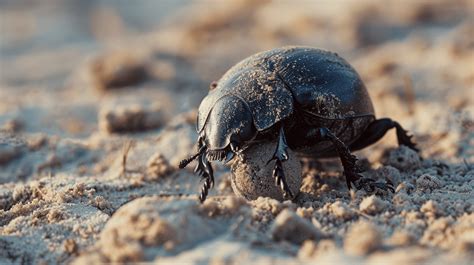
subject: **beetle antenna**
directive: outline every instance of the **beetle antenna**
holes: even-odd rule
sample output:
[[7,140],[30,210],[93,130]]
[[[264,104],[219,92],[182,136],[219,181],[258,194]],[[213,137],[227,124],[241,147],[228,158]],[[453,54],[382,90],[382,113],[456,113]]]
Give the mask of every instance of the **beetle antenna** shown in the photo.
[[188,158],[181,160],[179,164],[179,168],[182,169],[186,167],[187,165],[198,157],[200,153],[199,152],[194,155]]
[[182,169],[184,168],[190,163],[194,160],[205,150],[204,145],[197,153],[188,158],[181,160],[179,164],[179,168]]

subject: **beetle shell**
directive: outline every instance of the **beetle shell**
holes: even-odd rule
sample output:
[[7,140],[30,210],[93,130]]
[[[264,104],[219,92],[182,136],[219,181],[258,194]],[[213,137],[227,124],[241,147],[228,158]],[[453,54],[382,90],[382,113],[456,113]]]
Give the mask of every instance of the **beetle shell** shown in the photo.
[[[353,68],[343,59],[334,53],[318,49],[306,47],[285,47],[267,51],[248,57],[227,71],[217,84],[216,88],[210,91],[200,105],[197,124],[197,131],[201,132],[211,111],[218,100],[228,95],[234,95],[240,97],[248,104],[253,116],[255,126],[259,132],[268,128],[291,115],[295,108],[294,104],[305,112],[311,114],[307,122],[320,124],[317,118],[334,124],[333,119],[341,120],[360,117],[363,121],[355,121],[366,125],[373,119],[374,111],[370,98],[362,81]],[[357,132],[365,129],[364,125],[358,127]]]
[[277,56],[280,58],[277,69],[280,77],[291,91],[293,96],[298,104],[299,108],[318,116],[329,119],[342,119],[364,115],[374,114],[373,106],[367,91],[362,81],[357,73],[345,60],[334,53],[312,48],[290,48],[284,50],[283,55]]

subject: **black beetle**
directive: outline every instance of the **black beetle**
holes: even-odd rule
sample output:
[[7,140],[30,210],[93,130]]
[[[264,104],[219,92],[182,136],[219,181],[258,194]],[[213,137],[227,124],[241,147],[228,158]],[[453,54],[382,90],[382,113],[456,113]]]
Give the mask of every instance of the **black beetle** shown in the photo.
[[282,47],[250,56],[228,70],[218,82],[211,84],[210,93],[202,100],[199,110],[197,122],[198,142],[198,152],[191,157],[182,161],[179,166],[183,168],[193,160],[199,158],[195,170],[204,180],[200,198],[201,202],[205,200],[209,190],[214,184],[213,170],[210,161],[227,161],[253,143],[274,137],[279,138],[273,158],[268,162],[275,161],[273,174],[276,184],[281,187],[284,197],[292,199],[293,195],[287,185],[281,163],[288,159],[286,148],[290,148],[302,157],[322,158],[339,156],[343,167],[347,185],[350,190],[352,184],[358,189],[373,191],[375,187],[393,191],[392,183],[380,183],[360,175],[356,164],[357,158],[350,152],[369,146],[382,138],[389,129],[395,128],[399,145],[405,145],[414,150],[419,151],[405,130],[396,122],[388,118],[376,119],[371,100],[363,82],[356,71],[342,58],[335,53],[308,47]]

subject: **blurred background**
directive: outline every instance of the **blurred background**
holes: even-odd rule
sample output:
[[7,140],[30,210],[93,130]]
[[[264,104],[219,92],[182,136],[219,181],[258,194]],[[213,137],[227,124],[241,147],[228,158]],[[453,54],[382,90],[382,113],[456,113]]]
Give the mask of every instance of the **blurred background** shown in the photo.
[[[161,260],[171,255],[163,264],[177,263],[175,254],[207,264],[245,264],[247,260],[286,264],[306,256],[315,256],[308,264],[320,263],[326,254],[333,257],[329,263],[352,263],[374,258],[370,264],[430,263],[461,264],[458,259],[473,260],[474,120],[474,0],[313,0],[272,1],[230,0],[0,0],[0,263],[39,264],[63,264],[80,256],[78,264]],[[209,204],[200,205],[195,198],[201,184],[191,169],[177,170],[178,163],[194,151],[197,135],[194,128],[199,104],[208,91],[210,83],[217,80],[233,65],[252,54],[285,45],[307,45],[336,52],[354,66],[366,84],[378,117],[389,117],[398,121],[414,135],[424,159],[406,148],[397,148],[395,133],[390,131],[379,143],[357,153],[367,174],[377,180],[391,178],[397,188],[393,195],[363,197],[363,191],[349,195],[338,160],[320,161],[315,166],[318,170],[304,174],[300,205],[265,198],[246,203],[233,197],[229,168],[215,163],[216,187],[211,191]],[[277,241],[267,230],[276,223],[278,236],[282,230],[290,237],[312,236],[305,231],[322,230],[324,240],[300,246]],[[211,262],[210,252],[224,258],[220,263]]]
[[[462,153],[472,129],[474,66],[474,8],[473,1],[465,0],[444,1],[440,0],[412,1],[324,1],[219,1],[161,0],[114,1],[56,0],[32,1],[24,0],[1,0],[0,5],[0,126],[3,132],[37,134],[84,139],[101,132],[110,133],[139,132],[157,129],[176,115],[196,108],[207,93],[210,82],[217,80],[228,68],[242,59],[256,52],[286,45],[307,45],[335,51],[348,60],[360,73],[368,88],[379,116],[389,116],[400,121],[409,129],[419,135],[420,140],[449,138],[449,144],[459,144],[451,149]],[[149,117],[138,122],[137,115]],[[125,125],[134,119],[137,124]],[[426,151],[437,155],[439,150]]]

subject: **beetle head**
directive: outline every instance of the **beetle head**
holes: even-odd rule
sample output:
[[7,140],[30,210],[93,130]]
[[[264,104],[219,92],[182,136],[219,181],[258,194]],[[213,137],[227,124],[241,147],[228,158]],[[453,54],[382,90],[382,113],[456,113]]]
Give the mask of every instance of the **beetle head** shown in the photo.
[[207,148],[207,157],[209,161],[222,160],[230,160],[238,149],[244,146],[244,144],[256,137],[257,131],[253,123],[252,114],[246,102],[239,97],[233,95],[229,95],[223,97],[216,102],[211,111],[206,121],[204,129],[201,133],[201,135]]

